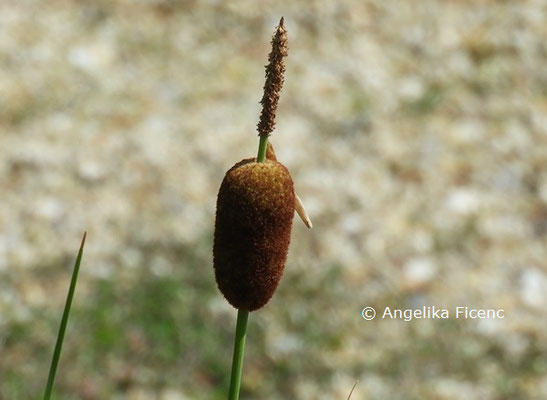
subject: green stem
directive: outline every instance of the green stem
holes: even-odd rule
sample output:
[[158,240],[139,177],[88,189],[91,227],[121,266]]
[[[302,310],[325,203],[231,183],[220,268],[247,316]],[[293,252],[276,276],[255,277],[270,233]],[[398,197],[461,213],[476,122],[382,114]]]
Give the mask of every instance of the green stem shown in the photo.
[[43,399],[50,400],[60,355],[67,325],[72,302],[73,299],[81,261],[83,253],[83,249],[86,237],[86,233],[84,233],[79,251],[76,259],[64,309],[53,355],[49,371],[48,379]]
[[264,162],[267,148],[268,139],[268,135],[260,135],[259,145],[257,158],[257,162]]
[[233,358],[229,396],[229,400],[238,400],[241,383],[242,369],[245,344],[247,325],[249,311],[245,310],[239,309],[237,319]]

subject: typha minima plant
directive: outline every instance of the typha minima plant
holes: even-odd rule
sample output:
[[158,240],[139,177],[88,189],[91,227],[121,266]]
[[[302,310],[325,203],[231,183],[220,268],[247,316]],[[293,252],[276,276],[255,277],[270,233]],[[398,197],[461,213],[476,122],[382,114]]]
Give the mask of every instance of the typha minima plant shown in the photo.
[[247,324],[249,312],[257,310],[264,306],[273,295],[282,276],[289,246],[293,218],[295,209],[308,227],[312,226],[299,197],[295,194],[293,181],[287,168],[277,160],[273,147],[267,140],[275,127],[276,111],[284,79],[285,66],[283,60],[288,54],[286,29],[282,17],[271,42],[272,46],[268,59],[260,119],[257,128],[259,135],[259,144],[257,157],[242,160],[229,169],[221,184],[217,199],[213,252],[215,277],[219,289],[230,304],[238,309],[229,396],[229,400],[239,399],[240,385]]

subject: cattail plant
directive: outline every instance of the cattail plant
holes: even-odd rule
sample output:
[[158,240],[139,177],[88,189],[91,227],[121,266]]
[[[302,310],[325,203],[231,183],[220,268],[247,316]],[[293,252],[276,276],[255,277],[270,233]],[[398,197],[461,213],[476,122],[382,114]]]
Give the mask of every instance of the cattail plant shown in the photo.
[[264,306],[274,294],[283,273],[289,247],[292,223],[295,207],[307,226],[311,228],[311,223],[294,189],[293,181],[287,168],[277,160],[275,153],[268,139],[274,129],[277,107],[284,79],[285,66],[283,59],[288,54],[286,29],[282,17],[271,42],[272,48],[268,60],[260,120],[257,126],[259,134],[259,147],[257,157],[242,160],[229,169],[222,182],[217,200],[213,253],[215,276],[218,287],[228,302],[238,310],[229,400],[238,399],[240,384],[248,314]]

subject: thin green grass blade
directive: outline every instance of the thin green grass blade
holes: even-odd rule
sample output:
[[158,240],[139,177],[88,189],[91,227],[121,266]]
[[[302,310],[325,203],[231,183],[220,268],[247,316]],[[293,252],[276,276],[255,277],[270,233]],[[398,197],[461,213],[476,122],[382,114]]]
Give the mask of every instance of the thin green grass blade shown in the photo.
[[67,325],[73,299],[81,261],[87,232],[84,233],[76,260],[65,305],[54,351],[49,371],[48,379],[43,399],[46,400],[50,400],[60,356]]
[[350,400],[352,394],[358,382],[359,381],[356,381],[353,386],[346,400]]

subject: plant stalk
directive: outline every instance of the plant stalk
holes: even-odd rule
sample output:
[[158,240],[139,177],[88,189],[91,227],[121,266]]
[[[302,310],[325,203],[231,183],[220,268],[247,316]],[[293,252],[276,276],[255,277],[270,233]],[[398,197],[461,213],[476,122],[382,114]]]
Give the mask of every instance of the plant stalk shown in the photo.
[[242,371],[244,352],[249,311],[241,309],[239,309],[238,312],[235,337],[234,348],[231,377],[229,395],[229,400],[239,400],[239,395],[241,383]]
[[60,325],[56,343],[49,371],[49,373],[43,400],[49,400],[51,397],[56,373],[59,361],[64,338],[75,290],[83,252],[86,236],[86,231],[83,236],[80,248],[76,259],[64,309]]
[[264,162],[266,154],[268,141],[268,136],[270,135],[260,135],[259,138],[259,145],[257,158],[257,162]]

